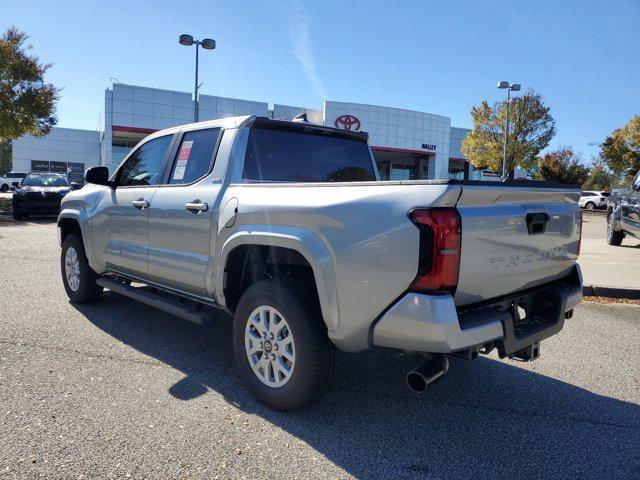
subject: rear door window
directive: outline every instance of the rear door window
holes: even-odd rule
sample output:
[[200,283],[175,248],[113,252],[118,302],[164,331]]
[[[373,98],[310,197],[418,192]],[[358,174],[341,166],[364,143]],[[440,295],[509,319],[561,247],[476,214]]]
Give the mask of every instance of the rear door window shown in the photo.
[[192,183],[208,174],[213,167],[215,150],[221,130],[218,128],[213,129],[205,129],[186,132],[183,136],[177,151],[169,179],[169,184],[187,184]]
[[295,131],[254,127],[250,131],[243,172],[243,181],[249,183],[274,182],[338,182],[371,181],[376,180],[370,153],[366,143],[358,140],[318,133],[310,133]]

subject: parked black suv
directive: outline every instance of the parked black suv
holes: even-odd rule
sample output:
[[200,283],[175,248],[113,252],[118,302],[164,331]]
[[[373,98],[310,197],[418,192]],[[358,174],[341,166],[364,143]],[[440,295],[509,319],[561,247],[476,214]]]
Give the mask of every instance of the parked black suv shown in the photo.
[[620,245],[623,239],[627,234],[640,239],[640,171],[637,172],[629,188],[626,189],[614,190],[609,198],[607,210],[607,240],[610,245]]
[[25,176],[21,182],[13,182],[12,189],[14,191],[12,203],[13,209],[13,216],[15,220],[20,220],[27,217],[32,214],[43,215],[57,215],[60,211],[60,206],[61,200],[76,184],[70,183],[66,175],[53,173],[30,173]]

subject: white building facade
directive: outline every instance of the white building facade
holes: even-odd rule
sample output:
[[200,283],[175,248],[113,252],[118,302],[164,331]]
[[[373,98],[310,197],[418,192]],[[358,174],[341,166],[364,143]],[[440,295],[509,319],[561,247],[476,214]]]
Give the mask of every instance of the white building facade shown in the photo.
[[[239,115],[252,115],[289,120],[302,113],[306,113],[308,121],[328,126],[369,133],[370,142],[382,179],[430,179],[447,178],[485,180],[496,180],[495,174],[474,169],[460,152],[460,144],[470,130],[451,126],[451,118],[442,115],[390,107],[345,102],[325,101],[321,109],[276,104],[270,109],[268,103],[264,102],[200,95],[199,117],[201,121]],[[194,105],[192,93],[116,83],[105,91],[105,101],[98,131],[55,128],[48,135],[39,138],[26,136],[13,141],[13,171],[47,171],[68,172],[79,180],[83,171],[92,166],[105,165],[112,173],[132,148],[147,135],[161,129],[193,122]]]
[[62,128],[53,128],[48,135],[41,137],[26,135],[17,139],[12,142],[12,163],[14,171],[25,172],[35,171],[40,172],[48,171],[62,173],[69,173],[72,181],[82,182],[84,171],[89,167],[101,165],[100,146],[100,132],[96,131]]

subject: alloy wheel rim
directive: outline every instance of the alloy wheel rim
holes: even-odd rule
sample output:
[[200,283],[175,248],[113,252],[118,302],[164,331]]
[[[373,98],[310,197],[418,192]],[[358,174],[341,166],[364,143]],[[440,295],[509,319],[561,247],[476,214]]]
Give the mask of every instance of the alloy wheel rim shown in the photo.
[[78,257],[77,252],[74,247],[69,247],[66,252],[65,257],[65,273],[67,281],[69,287],[73,292],[77,291],[80,285],[80,270],[79,261]]
[[291,328],[282,313],[269,305],[262,305],[253,310],[246,322],[245,335],[245,350],[248,361],[256,377],[264,384],[273,388],[283,387],[291,378],[295,365],[295,345]]

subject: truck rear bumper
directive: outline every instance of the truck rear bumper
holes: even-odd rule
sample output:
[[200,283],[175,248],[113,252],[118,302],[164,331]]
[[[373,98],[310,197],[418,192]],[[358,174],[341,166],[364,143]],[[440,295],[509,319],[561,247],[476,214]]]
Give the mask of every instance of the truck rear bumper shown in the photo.
[[[560,280],[526,291],[467,308],[457,308],[451,295],[429,295],[413,292],[407,293],[382,316],[373,329],[373,345],[415,351],[437,353],[451,353],[496,342],[501,356],[516,352],[525,346],[533,344],[562,330],[566,314],[582,301],[582,279],[580,269],[577,264],[570,275]],[[521,318],[514,312],[520,304],[526,308],[526,318]]]

